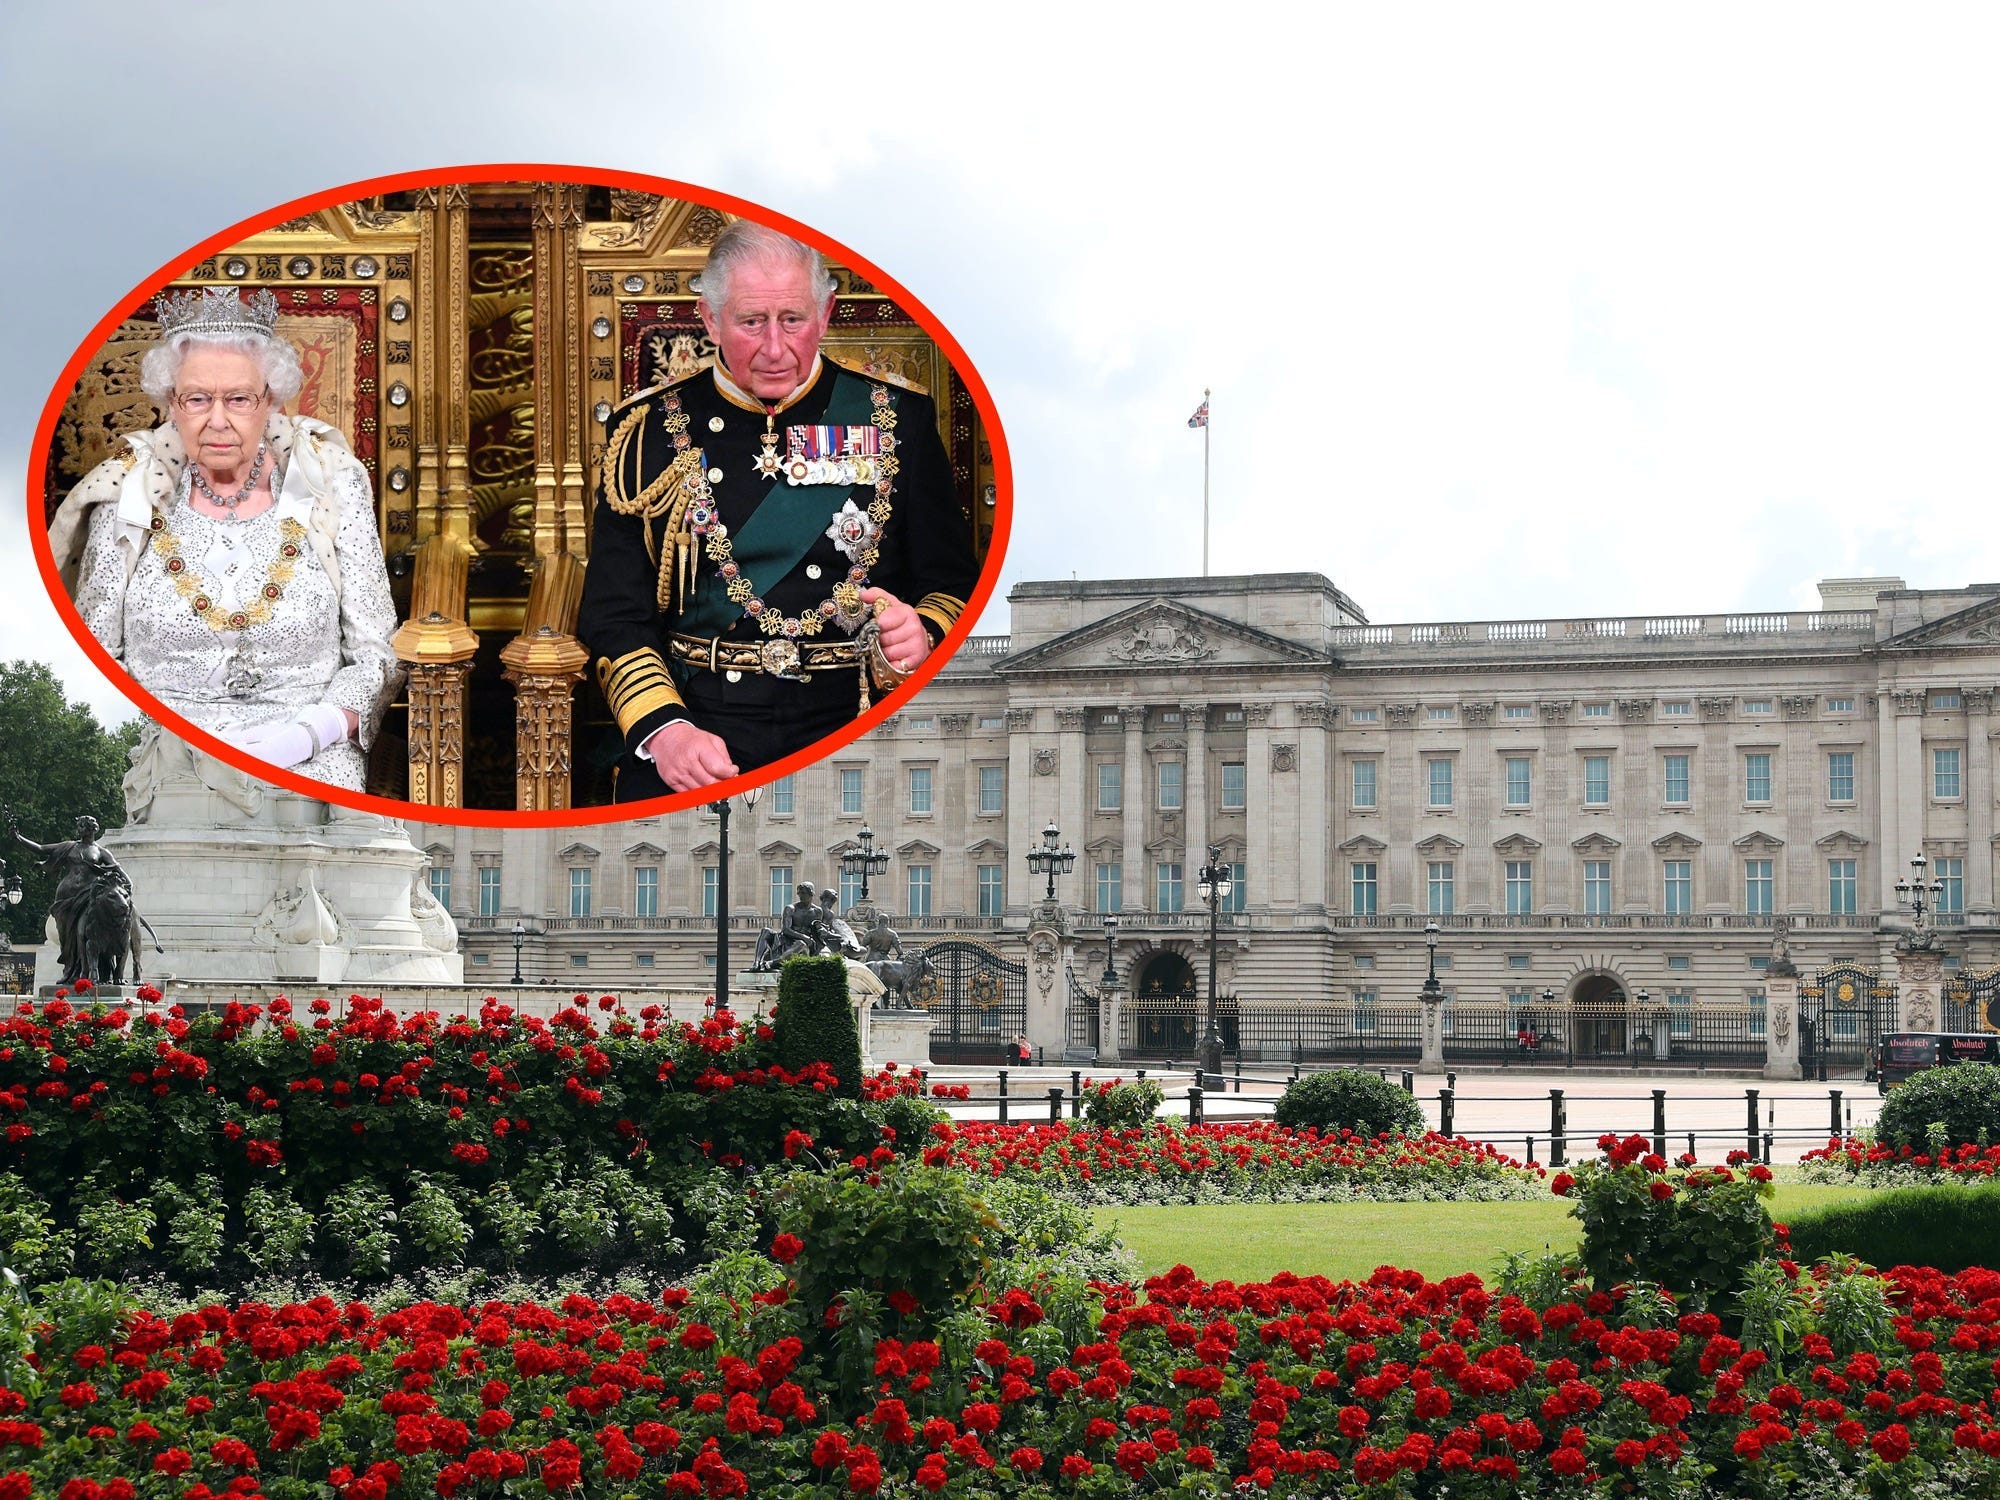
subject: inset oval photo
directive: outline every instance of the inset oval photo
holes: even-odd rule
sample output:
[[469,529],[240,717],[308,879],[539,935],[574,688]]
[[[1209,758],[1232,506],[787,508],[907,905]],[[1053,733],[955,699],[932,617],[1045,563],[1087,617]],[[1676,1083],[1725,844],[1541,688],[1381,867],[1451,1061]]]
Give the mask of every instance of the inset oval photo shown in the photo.
[[512,166],[378,178],[277,207],[196,247],[111,308],[61,374],[42,414],[29,486],[38,558],[58,609],[87,651],[164,730],[254,776],[319,799],[431,822],[568,824],[658,812],[713,800],[812,763],[894,713],[964,640],[995,582],[1007,534],[1012,484],[1001,428],[985,388],[946,329],[862,255],[770,210],[677,182],[589,169]]

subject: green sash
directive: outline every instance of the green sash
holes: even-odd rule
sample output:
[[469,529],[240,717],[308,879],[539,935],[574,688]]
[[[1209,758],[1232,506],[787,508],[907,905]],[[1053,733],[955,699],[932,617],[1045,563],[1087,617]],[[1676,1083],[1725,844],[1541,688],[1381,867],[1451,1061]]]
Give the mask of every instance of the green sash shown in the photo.
[[[838,505],[856,487],[839,485],[791,486],[780,478],[753,513],[730,536],[734,560],[756,596],[763,596],[790,573],[825,532]],[[743,614],[742,607],[727,596],[726,585],[712,566],[703,565],[692,602],[672,628],[685,635],[720,636]],[[871,422],[873,411],[870,382],[837,367],[833,389],[819,425],[859,426]]]

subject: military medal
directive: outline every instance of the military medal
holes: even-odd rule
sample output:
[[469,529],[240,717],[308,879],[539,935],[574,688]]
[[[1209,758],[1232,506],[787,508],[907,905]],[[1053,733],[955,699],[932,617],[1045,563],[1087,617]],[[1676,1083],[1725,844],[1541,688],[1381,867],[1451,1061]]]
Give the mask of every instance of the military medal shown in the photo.
[[881,527],[868,512],[856,506],[852,499],[848,499],[841,510],[835,513],[824,534],[832,540],[835,546],[853,562],[860,562],[863,553],[874,548],[880,535]]
[[761,434],[762,450],[753,460],[754,471],[765,480],[774,480],[782,470],[783,460],[776,450],[777,436],[772,423],[771,417],[768,413],[766,430]]
[[[778,455],[772,412],[768,412],[762,452],[751,460],[755,471],[768,479],[783,471],[791,485],[819,483],[871,484],[875,494],[865,510],[849,499],[833,517],[826,533],[851,563],[844,578],[818,606],[791,617],[765,603],[734,558],[728,527],[723,523],[699,451],[683,481],[688,499],[686,520],[724,585],[726,595],[771,640],[762,649],[764,671],[779,678],[799,675],[798,639],[819,635],[830,621],[851,635],[866,625],[869,615],[860,598],[879,553],[882,533],[892,513],[896,412],[885,387],[871,389],[871,425],[863,427],[825,425],[787,428],[785,455]],[[678,394],[670,390],[663,399],[677,455],[685,455],[692,446]],[[866,669],[861,702],[867,706]]]

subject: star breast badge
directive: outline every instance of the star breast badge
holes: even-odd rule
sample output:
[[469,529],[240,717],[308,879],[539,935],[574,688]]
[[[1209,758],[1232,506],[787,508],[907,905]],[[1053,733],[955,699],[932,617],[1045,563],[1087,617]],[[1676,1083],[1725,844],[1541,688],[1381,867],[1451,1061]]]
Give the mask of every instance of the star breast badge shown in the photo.
[[873,545],[880,533],[880,524],[866,511],[849,499],[838,512],[834,513],[831,523],[824,534],[852,561],[858,561],[863,553]]

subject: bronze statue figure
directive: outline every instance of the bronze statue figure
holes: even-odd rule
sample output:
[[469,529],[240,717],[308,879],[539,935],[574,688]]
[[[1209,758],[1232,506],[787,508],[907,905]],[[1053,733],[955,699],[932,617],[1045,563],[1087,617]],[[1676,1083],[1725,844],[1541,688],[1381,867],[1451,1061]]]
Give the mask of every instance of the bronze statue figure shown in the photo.
[[56,923],[63,984],[87,978],[98,984],[122,984],[125,961],[130,958],[133,984],[141,982],[141,926],[152,932],[134,906],[130,881],[112,854],[98,842],[102,826],[89,814],[76,819],[76,839],[41,845],[21,834],[10,808],[0,809],[12,837],[35,854],[45,872],[58,880],[50,915]]
[[866,950],[852,928],[838,913],[838,891],[830,886],[821,891],[819,896],[820,912],[818,920],[818,932],[827,950],[848,959],[859,960],[865,958]]
[[817,956],[829,946],[822,936],[823,913],[815,903],[816,888],[812,883],[801,881],[796,888],[794,902],[785,909],[779,928],[761,930],[751,972],[768,972],[776,969],[788,958],[795,956]]

